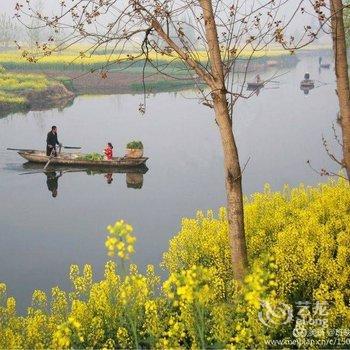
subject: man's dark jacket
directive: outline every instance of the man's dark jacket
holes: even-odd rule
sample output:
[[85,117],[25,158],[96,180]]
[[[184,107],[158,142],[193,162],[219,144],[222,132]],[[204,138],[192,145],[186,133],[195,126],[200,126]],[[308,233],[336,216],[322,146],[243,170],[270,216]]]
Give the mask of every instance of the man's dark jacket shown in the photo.
[[47,145],[52,145],[50,146],[55,147],[57,145],[59,145],[58,136],[57,138],[57,133],[53,133],[51,130],[47,135],[47,141],[46,139]]

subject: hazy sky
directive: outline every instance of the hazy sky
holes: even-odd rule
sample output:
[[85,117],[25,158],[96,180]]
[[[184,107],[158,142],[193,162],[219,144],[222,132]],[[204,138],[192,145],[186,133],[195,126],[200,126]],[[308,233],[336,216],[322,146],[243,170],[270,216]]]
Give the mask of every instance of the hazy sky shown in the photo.
[[[289,33],[295,35],[295,31],[302,32],[305,25],[311,25],[314,29],[317,24],[317,20],[307,15],[297,15],[293,20],[288,30]],[[49,15],[54,14],[60,8],[59,4],[59,0],[31,0],[34,4],[36,1],[40,1],[44,6],[45,12]],[[9,15],[13,15],[15,11],[14,10],[15,4],[20,0],[0,0],[0,13],[6,13]],[[281,13],[286,14],[288,18],[294,11],[299,1],[295,0],[291,0],[283,6],[283,10],[281,10]],[[310,7],[310,1],[304,0],[304,3],[306,8]],[[328,41],[328,37],[323,35],[323,42],[324,40]],[[245,0],[248,2],[253,0]],[[264,0],[259,2],[264,3]],[[24,0],[21,1],[25,2]]]
[[[14,10],[16,3],[20,0],[0,0],[0,11],[1,13],[5,12],[10,15],[10,14],[14,14],[15,11]],[[45,9],[53,8],[51,9],[53,10],[58,8],[60,8],[56,5],[60,2],[57,0],[42,0],[43,5],[44,3]]]
[[6,12],[8,13],[13,9],[16,2],[15,0],[0,0],[0,11],[2,12]]
[[[13,14],[14,12],[14,8],[17,2],[21,0],[0,0],[0,13],[5,12],[9,14]],[[59,4],[59,0],[31,0],[35,5],[35,1],[41,1],[44,5],[45,10],[49,13],[60,8]],[[287,14],[288,12],[291,13],[299,2],[299,0],[290,0],[288,4],[283,5],[283,10]],[[303,7],[307,7],[309,6],[309,1],[305,1],[305,6],[303,4]],[[265,1],[259,1],[262,3]],[[255,0],[251,0],[249,1],[253,1]],[[22,0],[24,2],[23,3],[26,1]],[[250,0],[245,0],[248,1]],[[304,18],[303,21],[305,20]]]

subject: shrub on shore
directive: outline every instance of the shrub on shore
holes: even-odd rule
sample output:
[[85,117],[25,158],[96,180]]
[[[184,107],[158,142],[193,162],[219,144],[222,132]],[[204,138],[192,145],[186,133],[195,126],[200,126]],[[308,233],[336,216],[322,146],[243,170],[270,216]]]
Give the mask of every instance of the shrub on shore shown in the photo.
[[[16,314],[15,299],[6,296],[5,284],[0,285],[0,348],[183,348],[255,348],[292,347],[313,348],[348,347],[345,330],[350,330],[350,310],[349,306],[350,286],[350,186],[346,181],[340,180],[313,187],[284,188],[282,192],[273,192],[267,185],[263,193],[259,193],[246,200],[245,209],[250,271],[241,286],[233,280],[227,234],[228,229],[225,209],[221,209],[217,217],[210,211],[205,215],[200,211],[194,219],[183,219],[180,233],[171,240],[169,250],[164,256],[164,266],[169,270],[169,277],[162,283],[150,265],[145,274],[139,273],[135,265],[130,265],[129,272],[123,267],[133,254],[136,239],[131,226],[121,221],[107,227],[106,248],[110,257],[117,256],[121,263],[110,262],[106,263],[104,279],[99,282],[93,282],[92,266],[86,265],[82,272],[77,265],[71,266],[70,275],[74,290],[68,293],[56,287],[52,289],[50,300],[42,291],[35,291],[27,315],[22,317]],[[338,340],[337,347],[328,342],[336,336]]]

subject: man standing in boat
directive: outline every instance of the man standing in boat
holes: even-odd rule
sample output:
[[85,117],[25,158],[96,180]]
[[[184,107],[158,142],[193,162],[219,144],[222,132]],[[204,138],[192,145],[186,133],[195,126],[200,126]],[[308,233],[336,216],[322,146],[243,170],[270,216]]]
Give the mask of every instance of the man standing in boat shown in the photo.
[[63,144],[59,143],[57,133],[57,128],[56,126],[52,126],[51,131],[47,134],[47,138],[46,142],[47,144],[46,151],[46,155],[49,156],[54,155],[52,156],[57,156],[56,146],[62,147],[62,145]]

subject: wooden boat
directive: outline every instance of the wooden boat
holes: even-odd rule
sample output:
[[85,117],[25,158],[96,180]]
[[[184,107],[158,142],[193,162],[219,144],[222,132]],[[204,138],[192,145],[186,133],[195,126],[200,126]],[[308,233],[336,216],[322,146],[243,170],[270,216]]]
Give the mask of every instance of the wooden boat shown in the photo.
[[[66,153],[62,152],[56,157],[51,158],[50,165],[64,165],[84,167],[102,167],[106,168],[119,167],[137,167],[143,164],[145,164],[148,158],[146,157],[137,158],[123,157],[115,157],[110,160],[88,160],[84,159],[85,154],[77,153]],[[18,154],[22,157],[30,162],[46,164],[49,161],[50,157],[46,155],[46,152],[38,150],[27,150],[23,151],[19,151]]]
[[309,79],[305,79],[301,81],[300,86],[302,88],[307,88],[311,89],[314,88],[315,85],[314,80]]
[[251,83],[247,83],[247,90],[253,90],[260,89],[264,87],[264,82],[249,82]]

